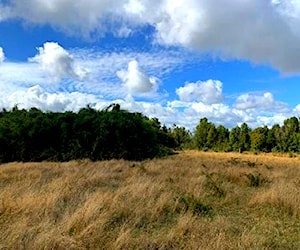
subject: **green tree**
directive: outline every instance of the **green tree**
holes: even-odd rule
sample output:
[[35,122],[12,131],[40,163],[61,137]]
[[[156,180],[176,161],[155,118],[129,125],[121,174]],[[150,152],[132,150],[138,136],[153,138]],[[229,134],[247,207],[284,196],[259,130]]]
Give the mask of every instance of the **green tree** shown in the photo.
[[235,127],[230,130],[229,139],[229,143],[231,150],[236,151],[240,151],[240,138],[241,128],[238,126]]
[[267,150],[268,152],[275,151],[279,150],[277,149],[277,145],[276,134],[277,126],[279,127],[279,131],[280,129],[279,125],[275,125],[270,129],[268,130],[267,139],[266,138]]
[[228,151],[230,150],[229,141],[229,130],[225,127],[223,125],[219,125],[216,129],[217,136],[216,149],[217,150],[224,151]]
[[290,118],[285,120],[283,125],[281,129],[282,130],[283,150],[283,151],[288,152],[296,152],[298,149],[298,145],[299,141],[298,140],[297,133],[299,133],[299,123],[298,118],[294,117],[292,117]]
[[250,134],[251,130],[250,129],[246,123],[243,123],[241,126],[239,138],[240,144],[240,151],[246,151],[250,150],[251,145],[250,138]]
[[215,125],[211,123],[210,125],[209,123],[209,126],[207,136],[207,141],[205,145],[208,149],[215,149],[217,146],[217,131]]
[[269,130],[267,126],[263,126],[265,127],[259,127],[255,129],[252,131],[250,136],[251,138],[251,149],[256,152],[267,152],[268,150],[267,140],[268,132]]
[[205,118],[201,118],[199,123],[196,127],[195,136],[194,134],[195,145],[197,149],[206,149],[208,140],[208,133],[211,126],[211,124],[206,117]]
[[178,127],[178,126],[174,124],[172,130],[171,128],[171,133],[174,139],[176,148],[179,149],[183,149],[190,148],[191,146],[192,136],[190,132],[184,127]]

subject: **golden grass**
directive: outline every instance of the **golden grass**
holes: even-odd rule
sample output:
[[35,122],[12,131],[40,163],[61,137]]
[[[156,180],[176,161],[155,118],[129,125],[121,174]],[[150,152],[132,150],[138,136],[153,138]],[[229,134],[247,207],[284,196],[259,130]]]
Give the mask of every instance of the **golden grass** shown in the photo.
[[187,151],[167,158],[141,162],[133,162],[118,160],[100,162],[78,161],[63,163],[13,163],[0,165],[0,249],[300,249],[300,159],[281,156]]

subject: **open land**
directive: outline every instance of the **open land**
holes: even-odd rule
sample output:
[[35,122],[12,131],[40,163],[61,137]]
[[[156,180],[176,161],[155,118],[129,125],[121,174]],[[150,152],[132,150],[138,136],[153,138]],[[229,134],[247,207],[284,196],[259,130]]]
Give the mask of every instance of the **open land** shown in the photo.
[[185,151],[169,157],[139,162],[116,160],[97,162],[85,160],[60,163],[49,162],[35,163],[10,163],[0,165],[0,249],[300,249],[300,158],[267,154],[256,155],[252,154],[218,153],[191,151]]

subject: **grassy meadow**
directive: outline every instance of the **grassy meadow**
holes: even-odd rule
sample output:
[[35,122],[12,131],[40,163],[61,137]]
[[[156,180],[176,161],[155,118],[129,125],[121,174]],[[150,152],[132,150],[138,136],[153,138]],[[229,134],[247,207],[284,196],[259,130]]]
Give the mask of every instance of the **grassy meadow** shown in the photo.
[[0,249],[300,249],[300,158],[284,156],[202,152],[186,151],[166,158],[137,162],[115,160],[99,162],[84,161],[74,161],[62,163],[10,163],[0,165]]

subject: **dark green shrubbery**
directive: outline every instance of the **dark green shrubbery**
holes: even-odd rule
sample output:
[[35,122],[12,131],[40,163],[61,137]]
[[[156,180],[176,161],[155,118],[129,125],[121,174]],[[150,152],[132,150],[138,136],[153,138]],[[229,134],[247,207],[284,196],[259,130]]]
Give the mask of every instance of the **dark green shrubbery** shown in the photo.
[[71,112],[58,113],[50,112],[43,112],[39,109],[33,108],[29,110],[20,110],[16,107],[9,111],[3,110],[0,114],[0,162],[21,161],[41,161],[45,160],[64,161],[87,158],[92,160],[117,159],[140,160],[160,156],[169,150],[165,149],[174,146],[174,139],[154,120],[146,117],[139,113],[131,113],[125,110],[121,110],[119,105],[112,105],[106,109],[99,111],[89,107],[83,108],[77,113]]

